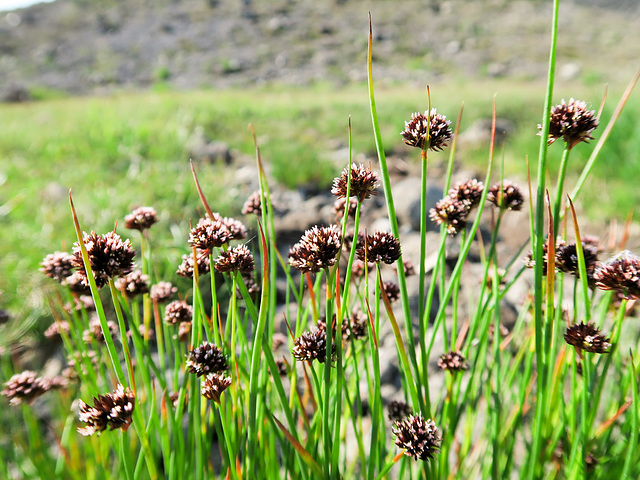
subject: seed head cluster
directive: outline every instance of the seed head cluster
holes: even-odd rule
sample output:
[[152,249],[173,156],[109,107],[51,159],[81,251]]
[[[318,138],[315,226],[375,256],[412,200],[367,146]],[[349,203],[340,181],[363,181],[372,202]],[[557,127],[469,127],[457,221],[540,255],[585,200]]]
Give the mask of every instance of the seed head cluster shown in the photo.
[[447,353],[440,356],[437,364],[440,369],[447,371],[453,374],[454,373],[462,371],[468,368],[465,357],[459,352],[452,351]]
[[319,227],[315,226],[305,232],[300,241],[292,247],[288,255],[290,265],[304,273],[311,272],[316,273],[323,269],[328,268],[336,263],[336,257],[341,248],[341,237],[339,228],[334,225],[327,227]]
[[585,324],[582,322],[579,324],[573,324],[572,326],[568,327],[564,336],[566,342],[578,349],[583,351],[602,354],[603,353],[608,353],[608,351],[611,346],[610,339],[602,335],[593,322]]
[[[132,271],[135,252],[128,239],[123,241],[119,235],[112,231],[100,236],[93,231],[89,234],[83,233],[83,242],[88,254],[90,265],[96,279],[96,283],[99,287],[105,285],[108,279],[128,274]],[[81,249],[78,243],[76,242],[73,249],[74,258],[73,263],[80,273],[86,278],[86,273],[83,262]]]
[[[192,279],[194,274],[194,260],[192,254],[182,256],[182,263],[178,267],[176,273],[181,277]],[[199,275],[204,275],[210,272],[210,259],[207,251],[203,252],[199,252],[196,256],[197,267]]]
[[255,267],[254,263],[254,259],[249,249],[244,245],[240,245],[235,247],[230,248],[226,251],[222,251],[216,260],[215,265],[215,269],[222,273],[233,272],[249,273],[253,271]]
[[114,392],[99,396],[93,399],[93,407],[80,400],[79,405],[79,417],[80,421],[87,424],[86,427],[78,428],[78,432],[85,436],[92,436],[95,432],[99,434],[108,428],[112,430],[120,428],[126,431],[132,421],[132,416],[135,405],[135,397],[133,393],[129,388],[125,388],[119,384]]
[[498,183],[491,186],[487,194],[487,200],[494,205],[502,210],[508,210],[519,211],[524,203],[524,198],[520,189],[516,184],[506,179],[502,184]]
[[388,403],[387,408],[387,414],[389,419],[394,422],[401,421],[406,418],[410,416],[413,412],[412,407],[403,401],[393,400]]
[[379,185],[379,174],[362,164],[351,164],[351,177],[349,181],[349,168],[347,167],[344,169],[340,177],[336,177],[333,182],[333,186],[331,193],[339,198],[346,198],[348,187],[350,186],[349,195],[357,198],[360,203],[371,196],[376,194],[376,190]]
[[[326,329],[318,328],[314,328],[310,331],[304,332],[301,336],[295,339],[292,354],[294,358],[303,361],[311,361],[316,360],[321,363],[325,362],[327,353],[326,342]],[[332,343],[333,349],[335,349],[335,343]]]
[[440,432],[433,421],[429,419],[425,420],[420,414],[415,415],[411,415],[399,421],[396,421],[392,429],[392,433],[396,436],[395,442],[397,446],[405,450],[405,455],[410,456],[418,460],[428,461],[432,458],[439,452],[441,441],[441,436]]
[[418,113],[413,113],[410,121],[405,123],[405,128],[401,133],[404,143],[410,146],[418,148],[422,150],[427,149],[438,151],[446,147],[453,136],[450,126],[451,121],[446,120],[446,116],[437,113],[434,107],[429,114],[426,110],[424,114]]
[[151,286],[150,293],[150,297],[152,301],[159,304],[164,303],[170,300],[173,295],[177,292],[177,288],[169,282],[161,281],[156,284]]
[[401,248],[399,240],[393,234],[386,232],[377,232],[372,235],[367,235],[366,240],[363,246],[357,250],[358,257],[362,262],[366,261],[376,263],[380,263],[393,264],[401,255]]
[[132,297],[144,294],[150,292],[149,283],[149,276],[143,274],[141,270],[135,270],[124,276],[120,277],[114,282],[117,289],[125,293],[127,296]]
[[[560,139],[564,141],[568,149],[572,149],[576,145],[581,142],[586,142],[593,139],[591,133],[599,126],[599,119],[593,110],[588,110],[585,102],[571,98],[567,104],[563,98],[560,104],[552,107],[550,114],[550,122],[548,142],[549,145]],[[542,126],[538,124],[538,128],[541,130]]]
[[617,292],[627,299],[635,299],[640,298],[640,257],[634,255],[627,251],[624,251],[614,259],[601,265],[595,269],[593,276],[596,286],[601,289],[606,290],[612,290]]
[[51,278],[57,282],[63,284],[65,283],[66,279],[74,273],[75,269],[73,262],[73,255],[66,252],[61,252],[57,251],[47,255],[40,264],[41,266],[40,271],[44,273],[47,277]]
[[253,192],[243,205],[242,212],[245,216],[246,215],[254,214],[261,217],[262,212],[262,208],[261,195],[259,190]]
[[134,229],[142,232],[148,229],[158,221],[156,211],[151,207],[140,207],[132,211],[132,213],[125,216],[125,227],[129,229]]
[[[575,243],[558,246],[556,250],[556,268],[560,271],[578,276],[580,275],[578,261],[577,248]],[[584,257],[588,284],[594,288],[595,284],[593,277],[598,260],[598,255],[599,249],[597,243],[593,243],[586,239],[582,243]]]
[[459,183],[450,189],[448,195],[436,203],[436,206],[430,210],[430,219],[438,225],[446,225],[447,233],[452,236],[456,235],[466,227],[469,213],[479,204],[484,186],[482,182],[473,179]]
[[188,240],[189,244],[201,250],[209,251],[214,248],[218,248],[228,243],[231,239],[231,234],[226,225],[223,223],[222,218],[218,217],[212,219],[208,217],[201,218],[196,226],[191,228]]
[[220,373],[230,369],[227,360],[221,348],[211,343],[205,341],[199,346],[192,350],[188,355],[186,365],[189,372],[194,374],[199,377],[203,375],[214,373]]
[[232,384],[232,378],[218,373],[211,373],[206,376],[201,386],[201,394],[206,398],[220,404],[220,395]]
[[184,322],[191,322],[193,315],[193,308],[183,300],[175,300],[167,305],[165,309],[165,315],[164,320],[166,324],[175,325]]
[[7,397],[11,405],[19,405],[23,403],[30,403],[35,399],[50,389],[51,387],[50,381],[42,377],[38,377],[36,373],[30,370],[26,370],[18,374],[13,375],[8,381],[4,383],[4,389],[0,394]]

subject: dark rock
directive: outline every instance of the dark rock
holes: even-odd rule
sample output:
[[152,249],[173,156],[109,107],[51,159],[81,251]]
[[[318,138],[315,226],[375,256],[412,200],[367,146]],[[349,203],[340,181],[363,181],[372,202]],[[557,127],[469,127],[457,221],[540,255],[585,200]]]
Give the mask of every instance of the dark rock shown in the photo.
[[27,102],[32,100],[31,94],[26,87],[19,85],[10,85],[4,89],[0,97],[0,101],[7,103],[16,103]]

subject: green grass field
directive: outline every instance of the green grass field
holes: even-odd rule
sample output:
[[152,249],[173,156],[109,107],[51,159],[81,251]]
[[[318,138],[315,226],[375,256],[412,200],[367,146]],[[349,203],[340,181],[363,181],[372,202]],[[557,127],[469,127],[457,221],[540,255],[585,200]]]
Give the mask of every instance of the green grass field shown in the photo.
[[[189,222],[198,218],[198,200],[189,168],[186,142],[196,127],[202,127],[209,138],[223,141],[246,155],[255,155],[248,123],[254,124],[264,160],[272,166],[272,183],[293,187],[314,182],[327,188],[348,160],[330,161],[332,151],[346,146],[348,116],[352,117],[354,153],[364,153],[376,159],[365,84],[336,90],[328,85],[299,90],[281,86],[254,90],[122,93],[107,97],[54,99],[35,103],[0,106],[0,246],[0,305],[23,325],[31,325],[48,311],[38,264],[45,255],[56,250],[70,250],[74,237],[67,193],[72,188],[82,228],[105,233],[137,205],[155,206],[165,227],[157,229],[170,233],[160,240],[160,247],[167,249],[167,262],[179,263]],[[465,105],[461,133],[479,118],[489,118],[495,93],[498,117],[509,120],[516,128],[503,147],[498,146],[498,158],[504,157],[506,174],[522,176],[526,155],[535,160],[539,143],[535,121],[541,114],[544,85],[501,81],[479,83],[432,85],[432,105],[455,122],[461,102]],[[623,222],[640,198],[634,179],[640,176],[637,153],[640,149],[640,104],[635,93],[612,134],[579,203],[583,218],[602,224],[613,218]],[[378,86],[378,109],[386,148],[403,157],[418,160],[415,154],[403,145],[399,134],[412,111],[426,110],[426,94],[423,88],[394,85]],[[221,165],[195,165],[210,202],[221,212],[237,216],[246,196],[234,184],[234,171]],[[604,87],[591,85],[574,88],[557,85],[555,101],[573,96],[587,101],[597,111]],[[482,172],[487,156],[487,145],[465,148],[462,143],[457,152],[458,164]],[[612,85],[596,138],[600,135],[622,93],[625,85]],[[594,144],[573,153],[567,186],[571,188]],[[562,147],[551,147],[551,168],[557,168]],[[49,321],[39,323],[36,330],[44,329]],[[128,235],[122,226],[117,231]]]

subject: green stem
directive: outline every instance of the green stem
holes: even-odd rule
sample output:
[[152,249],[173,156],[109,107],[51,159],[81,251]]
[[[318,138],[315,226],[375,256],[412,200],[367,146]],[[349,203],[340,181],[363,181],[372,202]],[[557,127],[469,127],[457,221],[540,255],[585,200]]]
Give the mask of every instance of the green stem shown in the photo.
[[550,120],[550,113],[555,75],[556,53],[559,11],[559,0],[554,0],[548,73],[547,86],[542,118],[542,126],[537,173],[537,186],[535,218],[535,230],[532,234],[533,240],[535,265],[534,272],[534,311],[537,381],[536,400],[536,408],[531,453],[528,460],[528,479],[533,480],[541,470],[538,459],[542,441],[542,436],[541,432],[546,414],[542,400],[545,387],[544,381],[545,371],[543,341],[543,321],[542,304],[544,300],[543,289],[543,265],[544,223],[545,204],[544,200],[545,190],[545,181]]

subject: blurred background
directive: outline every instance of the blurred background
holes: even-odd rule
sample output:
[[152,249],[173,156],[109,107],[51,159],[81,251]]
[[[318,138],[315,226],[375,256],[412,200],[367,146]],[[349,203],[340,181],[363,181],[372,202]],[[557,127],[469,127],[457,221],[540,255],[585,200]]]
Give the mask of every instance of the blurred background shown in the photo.
[[[72,188],[82,228],[104,234],[136,206],[154,206],[161,220],[152,238],[158,265],[153,280],[175,280],[174,272],[185,249],[190,220],[195,223],[201,214],[188,163],[192,158],[210,203],[220,212],[238,217],[243,203],[256,185],[254,146],[247,125],[252,122],[274,187],[294,192],[303,199],[326,190],[347,162],[347,122],[351,115],[355,160],[376,163],[366,87],[366,56],[369,11],[373,22],[373,56],[378,108],[387,154],[395,171],[409,175],[420,157],[403,145],[399,134],[412,112],[427,110],[426,84],[430,86],[433,105],[455,122],[461,103],[465,103],[455,169],[468,177],[485,171],[492,100],[496,98],[500,132],[499,155],[507,175],[526,185],[526,158],[537,159],[538,136],[548,64],[552,2],[539,0],[424,0],[420,1],[278,0],[58,0],[26,6],[15,0],[0,0],[0,308],[8,322],[1,326],[0,349],[27,339],[26,331],[38,338],[50,323],[52,285],[37,269],[45,254],[58,250],[70,251],[75,238],[67,194]],[[607,99],[597,140],[627,85],[640,66],[640,3],[636,0],[583,0],[561,2],[554,103],[573,97],[587,101],[591,109],[598,110],[608,84]],[[640,102],[636,91],[611,136],[578,205],[582,219],[604,234],[613,223],[624,224],[640,200],[635,178],[640,177]],[[593,147],[593,143],[574,149],[567,186],[571,188]],[[447,153],[432,158],[430,183],[437,185]],[[550,174],[554,177],[562,147],[551,148]]]

